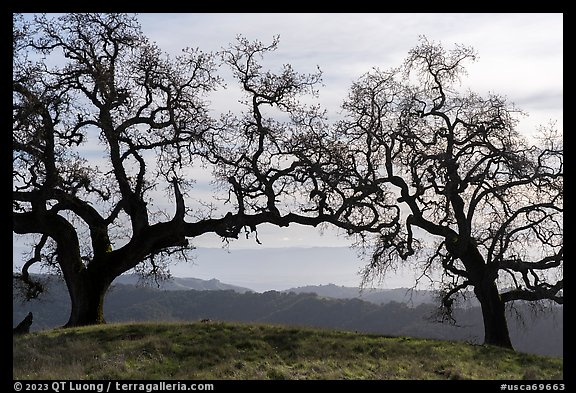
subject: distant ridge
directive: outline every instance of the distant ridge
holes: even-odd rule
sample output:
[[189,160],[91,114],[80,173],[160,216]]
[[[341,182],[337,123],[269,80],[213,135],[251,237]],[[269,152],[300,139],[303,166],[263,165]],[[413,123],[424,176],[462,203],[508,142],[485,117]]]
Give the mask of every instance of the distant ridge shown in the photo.
[[367,288],[363,290],[357,287],[349,287],[336,285],[331,283],[326,285],[311,285],[291,288],[282,292],[288,293],[292,292],[297,294],[304,293],[316,293],[318,296],[339,299],[351,299],[356,298],[377,304],[385,304],[392,301],[406,304],[410,306],[417,306],[421,304],[434,303],[434,299],[435,295],[433,291],[423,290],[411,290],[407,288],[383,289]]
[[232,290],[239,293],[254,292],[252,289],[247,288],[224,283],[216,279],[206,280],[195,278],[185,277],[187,278],[177,277],[172,277],[166,280],[146,283],[136,274],[126,274],[118,277],[113,283],[114,284],[132,285],[139,286],[145,286],[152,287],[156,289],[171,291],[178,290],[193,290],[202,291],[225,290]]
[[[271,291],[260,293],[249,291],[242,293],[231,290],[161,290],[155,285],[140,285],[115,283],[105,297],[104,316],[107,322],[164,321],[198,321],[202,320],[280,324],[329,328],[377,334],[466,341],[472,343],[480,343],[484,335],[480,307],[464,307],[455,309],[456,326],[434,323],[430,318],[437,308],[436,304],[424,304],[417,305],[405,303],[392,300],[387,303],[376,304],[361,298],[330,298],[326,293],[344,288],[340,295],[354,294],[354,289],[334,285],[306,286],[299,289],[303,293]],[[519,303],[508,315],[512,342],[518,351],[563,357],[563,311],[561,307],[552,307],[547,312],[535,314],[528,304]],[[17,296],[13,296],[13,326],[15,326],[31,311],[35,317],[30,331],[50,329],[65,324],[69,315],[70,301],[64,282],[56,276],[42,276],[49,289],[41,299],[23,303]],[[195,280],[188,280],[188,284],[201,282],[203,288],[219,286],[219,280]],[[380,290],[382,294],[394,294],[396,290]],[[396,292],[403,297],[406,293],[406,289],[400,289]],[[324,293],[320,295],[312,292]]]
[[[309,285],[291,288],[280,292],[297,294],[312,293],[322,297],[336,299],[359,299],[376,304],[386,304],[393,301],[407,305],[411,307],[416,307],[422,304],[428,304],[437,302],[435,292],[430,290],[413,290],[409,288],[397,288],[391,289],[348,287],[331,283],[323,285]],[[164,291],[192,290],[203,291],[230,290],[240,293],[257,292],[249,288],[224,283],[216,279],[205,280],[191,277],[174,277],[158,282],[153,281],[147,282],[142,281],[141,277],[135,274],[126,274],[118,277],[112,284],[131,285],[156,289]],[[474,302],[461,305],[465,307],[476,306],[478,302]]]

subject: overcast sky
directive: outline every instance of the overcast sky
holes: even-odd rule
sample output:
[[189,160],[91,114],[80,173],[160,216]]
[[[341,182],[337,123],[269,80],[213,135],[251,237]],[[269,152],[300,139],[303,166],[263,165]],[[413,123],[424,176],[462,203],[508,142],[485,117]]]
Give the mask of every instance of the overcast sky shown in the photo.
[[[324,86],[320,91],[320,103],[329,109],[329,115],[335,115],[352,82],[373,67],[384,69],[399,66],[410,50],[418,44],[418,36],[423,35],[450,48],[456,43],[472,46],[479,55],[477,62],[468,64],[468,77],[462,80],[462,86],[483,94],[490,92],[502,94],[528,113],[529,117],[522,119],[519,130],[529,136],[538,125],[555,121],[562,130],[563,90],[563,15],[558,13],[442,13],[438,14],[396,13],[295,13],[291,14],[245,13],[207,13],[189,14],[146,13],[138,15],[144,33],[164,51],[176,55],[185,47],[199,48],[204,51],[219,51],[240,35],[250,39],[270,43],[275,35],[281,36],[278,50],[265,59],[264,65],[275,71],[283,64],[290,63],[296,71],[303,73],[315,72],[317,65],[322,70]],[[292,226],[280,229],[270,226],[259,227],[259,237],[263,244],[258,246],[255,241],[240,240],[233,243],[231,248],[258,248],[332,246],[344,246],[350,244],[342,237],[328,229],[323,236],[317,229]],[[214,96],[212,103],[215,112],[237,108],[238,90],[231,80],[228,91]],[[192,241],[198,247],[221,247],[221,240],[214,236],[204,236]],[[184,273],[179,275],[201,276],[212,279],[209,267],[198,262],[207,269],[206,274]],[[14,258],[18,258],[22,248],[14,246]],[[320,270],[330,271],[329,264],[317,265]],[[350,268],[353,273],[362,264],[354,263]],[[323,282],[338,282],[328,279]]]
[[[462,88],[470,88],[479,93],[495,92],[505,96],[530,115],[521,119],[519,129],[528,135],[534,132],[538,125],[556,121],[562,129],[563,85],[563,15],[551,13],[442,13],[438,14],[388,13],[242,13],[156,14],[139,14],[144,33],[162,49],[172,54],[178,54],[183,47],[197,47],[204,51],[218,51],[232,42],[240,34],[249,39],[270,43],[274,35],[280,35],[279,49],[265,59],[264,65],[275,71],[284,63],[291,63],[296,71],[304,73],[315,72],[317,65],[322,70],[324,86],[320,91],[320,101],[334,117],[353,80],[375,67],[386,69],[400,65],[410,49],[417,46],[420,34],[449,48],[457,43],[474,47],[479,55],[477,62],[467,64],[468,76],[462,80]],[[254,242],[235,242],[234,248],[258,247],[339,245],[346,243],[343,239],[329,235],[319,236],[317,230],[295,226],[279,229],[264,226],[260,230],[260,238],[264,244],[259,246]],[[239,92],[233,81],[229,81],[228,90],[212,99],[212,106],[216,112],[235,108]],[[199,246],[217,246],[221,240],[210,236],[205,236],[194,241]]]
[[198,47],[205,51],[218,51],[240,34],[251,40],[258,39],[268,44],[274,35],[280,35],[279,49],[266,60],[271,67],[290,62],[298,72],[314,72],[317,65],[322,69],[325,85],[321,92],[321,103],[337,109],[351,82],[373,67],[388,68],[400,65],[410,49],[417,45],[419,35],[425,35],[429,40],[438,41],[449,47],[456,43],[473,46],[479,54],[479,61],[468,66],[469,77],[462,83],[480,93],[490,91],[503,94],[532,114],[531,120],[546,121],[550,118],[561,118],[563,75],[563,15],[550,13],[475,13],[467,14],[449,13],[441,14],[363,13],[227,14],[139,14],[140,19],[145,34],[169,53],[178,53],[182,47]]

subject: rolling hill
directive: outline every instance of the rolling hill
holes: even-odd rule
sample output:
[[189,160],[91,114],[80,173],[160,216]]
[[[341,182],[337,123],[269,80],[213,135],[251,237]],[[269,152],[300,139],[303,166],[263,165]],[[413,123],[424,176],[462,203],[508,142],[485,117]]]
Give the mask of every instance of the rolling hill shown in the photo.
[[[437,323],[430,319],[437,307],[433,304],[423,303],[417,305],[390,301],[378,304],[356,298],[336,299],[304,291],[300,293],[271,291],[263,293],[249,292],[240,293],[233,290],[161,290],[151,287],[141,287],[130,284],[116,284],[109,292],[105,300],[105,317],[108,322],[154,321],[197,321],[203,319],[234,322],[275,323],[289,325],[336,329],[369,333],[464,341],[477,344],[482,342],[483,332],[481,314],[478,307],[468,307],[455,310],[457,326]],[[509,322],[512,342],[518,351],[559,357],[563,357],[563,309],[555,306],[545,313],[534,313],[530,304],[519,304],[516,309],[509,312]],[[31,310],[34,315],[33,331],[48,329],[66,324],[69,310],[69,299],[63,284],[58,281],[53,281],[47,294],[40,300],[24,303],[13,298],[13,323],[14,327]],[[404,289],[397,293],[405,293]]]
[[346,379],[383,380],[445,380],[462,379],[485,380],[551,380],[563,378],[563,363],[561,359],[520,353],[496,347],[475,345],[459,342],[364,334],[334,330],[290,327],[267,324],[250,324],[217,322],[203,323],[163,323],[114,324],[70,329],[59,329],[14,337],[13,343],[13,379],[102,380],[230,380],[297,379],[302,380],[321,379],[342,380]]

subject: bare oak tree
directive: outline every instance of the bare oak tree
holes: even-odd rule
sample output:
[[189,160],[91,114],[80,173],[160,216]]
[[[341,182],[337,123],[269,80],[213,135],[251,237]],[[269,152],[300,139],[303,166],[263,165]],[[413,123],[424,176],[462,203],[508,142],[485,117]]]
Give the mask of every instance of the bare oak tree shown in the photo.
[[[459,93],[456,84],[464,73],[464,62],[476,58],[472,48],[460,46],[448,51],[440,45],[422,38],[419,46],[411,50],[403,66],[389,71],[375,70],[361,77],[352,87],[343,107],[347,116],[337,127],[338,139],[346,143],[350,159],[345,162],[345,170],[358,186],[380,189],[381,200],[371,206],[397,206],[393,216],[384,219],[397,224],[380,233],[372,244],[372,257],[364,272],[366,280],[384,274],[400,262],[411,258],[423,261],[422,276],[433,276],[433,270],[443,272],[439,280],[444,284],[442,306],[449,316],[455,295],[468,288],[472,289],[481,306],[485,329],[485,343],[511,348],[505,313],[505,303],[518,300],[534,301],[547,299],[562,304],[563,214],[563,149],[560,135],[553,127],[543,128],[537,145],[530,145],[526,137],[518,133],[516,115],[520,112],[502,96],[489,93],[485,98],[472,92]],[[426,240],[435,239],[435,245]]]
[[[511,347],[503,306],[508,301],[548,299],[563,303],[561,277],[563,257],[562,225],[563,157],[561,141],[552,129],[545,130],[538,146],[530,146],[516,129],[515,108],[500,95],[459,94],[454,86],[464,71],[463,62],[476,56],[471,49],[459,46],[450,52],[425,40],[411,52],[403,67],[384,72],[377,69],[363,76],[353,86],[343,108],[347,117],[333,126],[319,105],[303,103],[302,96],[315,97],[322,73],[299,74],[286,64],[277,72],[266,71],[260,61],[278,46],[278,37],[269,45],[240,38],[217,55],[188,48],[179,56],[169,57],[145,38],[135,17],[119,14],[69,14],[56,18],[36,17],[30,22],[16,15],[13,32],[13,232],[36,236],[30,257],[15,277],[27,284],[29,298],[36,296],[43,290],[29,275],[30,266],[43,262],[61,271],[73,303],[67,326],[103,323],[103,298],[115,277],[134,268],[159,274],[174,254],[186,256],[190,239],[212,232],[226,239],[254,233],[260,224],[268,223],[279,226],[332,224],[372,246],[365,278],[386,274],[387,270],[408,259],[424,260],[423,276],[438,268],[444,285],[443,308],[449,313],[455,295],[471,286],[483,309],[486,343]],[[218,118],[211,117],[206,95],[222,85],[216,72],[220,63],[230,68],[244,95],[244,113],[224,113]],[[186,198],[193,195],[194,169],[205,165],[225,193],[220,208],[192,209]],[[154,192],[173,202],[172,213],[154,207]],[[437,241],[432,249],[427,248],[425,233]]]
[[[13,206],[13,226],[16,233],[41,235],[32,257],[23,267],[21,278],[29,280],[28,269],[32,264],[45,261],[59,267],[70,293],[72,308],[68,326],[103,322],[102,303],[107,289],[114,278],[148,258],[154,267],[155,258],[164,251],[187,247],[186,231],[201,233],[211,229],[203,220],[189,229],[184,221],[186,212],[180,187],[182,166],[193,162],[196,149],[201,149],[203,134],[212,126],[202,94],[217,87],[213,56],[188,48],[180,57],[169,59],[143,36],[135,19],[124,15],[68,14],[53,20],[40,16],[29,24],[22,20],[15,21],[26,34],[15,35],[13,90]],[[153,220],[148,210],[148,195],[160,182],[171,184],[174,204],[174,216],[164,221]],[[117,232],[119,246],[113,247],[112,232]]]
[[[222,62],[231,68],[245,95],[245,114],[224,114],[219,120],[210,117],[206,94],[221,86],[216,55],[189,48],[172,59],[145,38],[135,17],[119,14],[67,14],[57,18],[36,17],[31,21],[14,16],[13,104],[13,232],[37,236],[29,258],[15,277],[27,284],[29,298],[36,296],[43,290],[29,275],[31,265],[45,263],[61,272],[71,297],[71,314],[66,326],[104,323],[102,300],[115,277],[134,268],[159,275],[172,255],[192,249],[189,239],[211,232],[226,239],[253,232],[263,222],[285,227],[292,223],[315,226],[327,221],[351,228],[353,203],[348,208],[342,199],[332,212],[320,206],[322,181],[315,181],[315,173],[331,172],[329,164],[310,170],[309,159],[299,160],[308,129],[324,128],[321,108],[300,104],[300,96],[313,94],[320,81],[320,72],[302,76],[287,65],[277,74],[264,70],[258,61],[277,46],[277,38],[270,46],[240,38],[221,53]],[[193,168],[201,164],[213,169],[214,176],[228,193],[228,211],[209,207],[193,211],[184,199],[193,192]],[[174,206],[171,214],[155,208],[153,194],[163,187]],[[378,225],[365,226],[366,230],[378,231]]]

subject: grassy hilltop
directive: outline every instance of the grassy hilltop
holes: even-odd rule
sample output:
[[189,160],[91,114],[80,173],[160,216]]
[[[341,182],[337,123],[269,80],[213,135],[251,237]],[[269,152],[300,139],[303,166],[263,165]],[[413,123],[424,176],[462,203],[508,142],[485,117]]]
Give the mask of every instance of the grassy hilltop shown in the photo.
[[58,329],[13,337],[13,379],[382,379],[386,380],[399,379],[562,379],[563,359],[525,354],[492,347],[445,341],[363,334],[322,329],[250,324],[211,322],[207,323],[141,323],[119,324],[71,329]]

